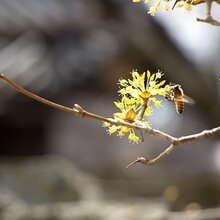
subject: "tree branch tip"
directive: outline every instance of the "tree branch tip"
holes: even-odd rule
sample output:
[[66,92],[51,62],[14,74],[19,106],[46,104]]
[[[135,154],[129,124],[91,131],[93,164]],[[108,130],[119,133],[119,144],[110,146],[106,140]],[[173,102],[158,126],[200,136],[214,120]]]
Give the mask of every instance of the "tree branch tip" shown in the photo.
[[127,169],[134,165],[135,164],[139,162],[139,158],[137,158],[137,159],[126,166]]
[[2,73],[0,73],[0,78],[5,78],[5,75]]
[[213,19],[212,16],[208,16],[207,18],[203,19],[197,18],[197,22],[202,22],[210,24],[214,26],[220,26],[220,22],[216,20]]
[[149,159],[142,157],[138,157],[137,159],[126,166],[126,168],[128,168],[136,164],[137,163],[141,163],[145,165],[147,165],[149,161]]

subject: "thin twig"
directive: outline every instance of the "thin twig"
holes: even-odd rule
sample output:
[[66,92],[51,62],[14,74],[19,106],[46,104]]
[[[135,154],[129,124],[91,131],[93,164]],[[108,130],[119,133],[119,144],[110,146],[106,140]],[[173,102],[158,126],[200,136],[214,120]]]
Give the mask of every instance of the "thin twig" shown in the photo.
[[197,18],[197,21],[200,22],[206,23],[216,26],[220,26],[220,22],[211,18],[211,20],[208,16],[208,18],[204,19]]
[[213,18],[211,14],[211,9],[213,1],[214,1],[219,4],[220,4],[220,1],[218,0],[208,0],[204,1],[206,2],[206,11],[207,17],[204,19],[197,18],[197,21],[200,22],[206,23],[216,26],[220,26],[220,22],[214,19]]
[[164,137],[169,140],[173,140],[173,137],[160,131],[153,129],[150,127],[128,123],[129,122],[124,122],[98,115],[87,111],[83,109],[80,105],[76,104],[75,103],[73,108],[72,108],[61,105],[48,100],[37,95],[32,93],[18,85],[14,82],[8,78],[2,73],[0,75],[0,80],[2,80],[12,87],[12,88],[25,95],[37,101],[49,106],[72,114],[79,117],[88,118],[112,124],[112,125],[123,126],[135,129],[140,130],[146,133],[159,136],[164,138]]
[[139,124],[133,124],[125,122],[119,121],[94,114],[84,110],[80,105],[74,103],[74,107],[72,108],[67,107],[53,102],[32,93],[16,84],[16,83],[9,79],[3,74],[0,74],[0,80],[4,81],[14,89],[23,94],[44,104],[49,106],[72,114],[78,117],[83,117],[93,119],[104,122],[119,126],[123,126],[139,130],[142,132],[163,138],[170,142],[170,145],[161,153],[153,159],[149,159],[142,157],[137,158],[136,160],[130,163],[127,167],[129,167],[137,163],[141,163],[145,165],[152,165],[158,162],[166,157],[180,144],[210,137],[216,135],[220,135],[220,127],[217,127],[210,130],[205,130],[199,133],[191,135],[184,136],[177,138],[156,129],[149,127],[143,126]]
[[149,160],[149,159],[143,157],[139,157],[134,161],[129,164],[126,168],[128,168],[137,163],[141,163],[145,165],[153,165],[161,160],[170,154],[175,148],[176,145],[177,147],[177,144],[172,144],[161,153],[156,157],[152,159]]
[[74,107],[72,108],[61,105],[48,100],[37,95],[32,93],[18,85],[14,82],[6,77],[5,75],[1,73],[0,75],[0,79],[7,83],[9,85],[16,90],[21,93],[37,101],[54,108],[70,113],[76,116],[90,118],[109,123],[118,125],[119,124],[123,126],[129,126],[136,129],[142,129],[142,127],[136,125],[132,125],[128,123],[124,122],[115,122],[105,117],[100,116],[86,111],[80,106],[78,104],[74,104]]
[[179,138],[176,138],[172,141],[171,142],[170,146],[165,149],[164,151],[154,158],[149,160],[143,157],[139,157],[134,161],[130,163],[127,167],[127,168],[137,163],[141,163],[145,165],[153,165],[155,164],[166,157],[179,145],[187,142],[191,142],[195,140],[203,139],[208,138],[215,135],[220,135],[220,127],[217,127],[210,130],[205,130],[199,133],[191,135],[183,136]]
[[19,92],[33,99],[37,100],[37,101],[54,108],[67,112],[77,115],[78,111],[74,108],[73,109],[50,101],[43,98],[30,92],[16,84],[16,83],[9,79],[3,74],[1,72],[0,77],[0,79],[4,81],[8,84],[13,88]]

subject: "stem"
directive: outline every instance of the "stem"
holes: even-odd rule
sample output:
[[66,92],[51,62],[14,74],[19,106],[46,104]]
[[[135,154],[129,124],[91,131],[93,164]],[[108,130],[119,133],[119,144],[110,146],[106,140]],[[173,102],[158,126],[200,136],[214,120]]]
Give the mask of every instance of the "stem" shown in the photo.
[[[193,142],[191,141],[212,137],[210,136],[220,135],[220,126],[209,130],[205,130],[199,133],[191,135],[183,136],[179,138],[173,138],[173,142],[172,140],[170,146],[165,149],[164,151],[154,158],[152,159],[148,159],[143,157],[139,157],[128,165],[127,167],[128,169],[131,165],[132,166],[137,163],[141,163],[145,165],[153,165],[160,161],[169,155],[178,145],[188,142]],[[165,139],[165,136],[164,137]]]
[[145,111],[146,111],[147,107],[147,105],[146,104],[142,105],[142,108],[141,109],[138,117],[140,121],[143,119]]
[[[76,116],[89,118],[119,126],[123,126],[139,130],[149,134],[157,136],[165,139],[170,142],[170,146],[165,149],[164,151],[154,158],[149,160],[143,157],[137,159],[128,165],[129,167],[137,163],[141,163],[145,165],[152,165],[163,159],[171,153],[175,149],[177,145],[188,142],[204,138],[208,138],[215,135],[220,135],[220,126],[209,130],[205,130],[199,133],[191,135],[183,136],[179,138],[174,137],[168,134],[152,128],[150,127],[143,126],[120,121],[118,121],[94,114],[84,110],[82,107],[77,104],[75,104],[73,108],[70,108],[50,101],[32,93],[21,87],[9,79],[1,73],[0,76],[0,80],[2,80],[8,84],[14,89],[23,94],[44,104],[57,109],[73,114]],[[145,111],[147,107],[146,103],[142,107],[139,118],[142,119]]]
[[28,91],[7,78],[4,74],[1,73],[0,75],[0,79],[4,81],[8,84],[13,88],[19,92],[33,99],[37,100],[37,101],[49,106],[66,112],[71,113],[76,115],[79,112],[76,109],[67,107],[53,102],[43,98]]
[[16,83],[9,79],[3,74],[1,72],[0,76],[0,80],[2,80],[8,84],[14,89],[23,94],[37,101],[49,106],[60,110],[66,112],[73,114],[76,116],[89,118],[94,119],[100,121],[107,122],[111,124],[124,126],[132,128],[139,130],[143,130],[145,129],[144,127],[129,123],[126,122],[116,121],[113,120],[105,117],[94,114],[84,110],[82,107],[77,104],[75,104],[73,108],[70,108],[53,102],[41,97],[37,95],[32,93],[16,84]]

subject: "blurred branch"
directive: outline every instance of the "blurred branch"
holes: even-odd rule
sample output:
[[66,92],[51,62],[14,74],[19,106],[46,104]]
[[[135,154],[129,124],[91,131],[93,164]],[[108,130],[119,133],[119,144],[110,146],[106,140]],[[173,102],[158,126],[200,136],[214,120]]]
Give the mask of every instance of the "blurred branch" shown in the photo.
[[127,166],[127,168],[137,163],[141,163],[145,165],[152,165],[158,162],[170,154],[178,145],[196,140],[207,138],[211,137],[215,135],[220,135],[220,126],[209,130],[205,130],[199,133],[191,135],[184,136],[177,138],[156,129],[137,124],[133,124],[126,122],[124,122],[94,114],[84,110],[80,105],[74,103],[74,107],[72,108],[67,107],[53,102],[36,95],[21,87],[1,73],[0,76],[0,80],[4,81],[14,89],[23,94],[37,101],[49,106],[72,114],[78,117],[81,117],[93,119],[104,122],[119,126],[123,126],[139,130],[145,133],[160,137],[169,141],[170,142],[170,146],[166,148],[163,152],[156,157],[150,160],[146,158],[142,157],[138,158]]
[[206,17],[208,18],[204,19],[197,18],[197,21],[200,22],[208,23],[215,26],[220,26],[220,22],[215,20],[211,17]]
[[[212,2],[214,1],[218,4],[220,4],[220,1],[218,0],[206,0],[205,3],[206,1],[207,9],[206,7],[207,13],[207,17],[208,18],[204,19],[197,18],[197,21],[206,23],[216,26],[220,26],[220,22],[216,20],[214,20],[211,14],[211,10]],[[203,3],[202,1],[201,3]]]

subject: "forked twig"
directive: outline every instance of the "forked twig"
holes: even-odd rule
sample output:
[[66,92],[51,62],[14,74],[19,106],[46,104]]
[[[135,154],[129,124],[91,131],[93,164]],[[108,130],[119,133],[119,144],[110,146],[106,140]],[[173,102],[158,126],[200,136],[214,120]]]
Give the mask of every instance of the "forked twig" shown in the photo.
[[139,125],[137,125],[108,118],[95,114],[89,112],[84,110],[80,105],[74,104],[74,108],[67,107],[53,102],[34,94],[25,89],[21,87],[1,73],[0,76],[0,80],[4,81],[14,89],[23,94],[44,104],[57,109],[70,113],[78,117],[88,118],[93,119],[100,121],[105,122],[119,126],[124,126],[135,129],[140,130],[141,132],[160,137],[169,141],[170,145],[161,153],[153,159],[149,159],[142,157],[138,158],[127,166],[127,168],[137,163],[141,163],[145,165],[152,165],[158,162],[167,156],[179,145],[183,143],[190,142],[192,141],[210,137],[216,135],[220,135],[220,127],[217,127],[210,130],[205,130],[199,133],[191,135],[184,136],[177,138],[172,136],[168,134],[153,128]]
[[220,135],[220,127],[217,127],[210,130],[205,130],[199,133],[191,135],[183,136],[179,138],[173,138],[173,142],[172,140],[171,143],[164,151],[154,158],[149,160],[149,159],[143,157],[139,157],[134,161],[130,163],[127,167],[128,168],[133,165],[137,163],[141,163],[145,165],[153,165],[166,157],[179,145],[187,142],[191,142],[195,140],[203,139],[211,137],[215,135]]
[[218,4],[220,4],[220,1],[218,0],[205,0],[204,2],[200,2],[202,3],[206,2],[206,10],[207,18],[203,19],[197,18],[197,21],[200,22],[206,23],[216,26],[220,26],[220,22],[214,19],[213,18],[211,14],[211,9],[213,1],[214,1]]

